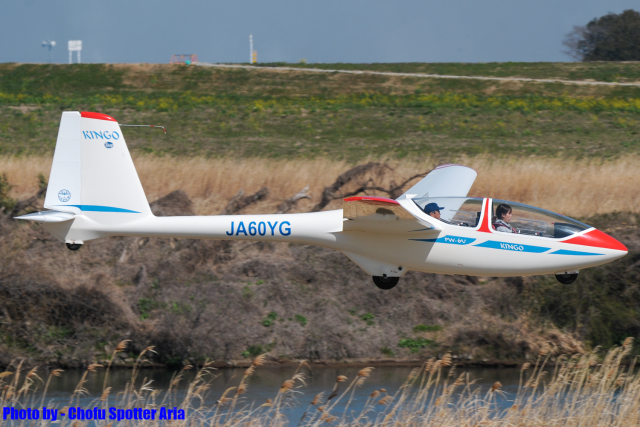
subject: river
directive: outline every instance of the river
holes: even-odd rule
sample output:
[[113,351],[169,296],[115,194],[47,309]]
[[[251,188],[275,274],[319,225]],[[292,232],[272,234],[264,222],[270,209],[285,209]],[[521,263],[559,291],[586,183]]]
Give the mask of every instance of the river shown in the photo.
[[[362,368],[350,367],[313,367],[300,370],[304,375],[304,382],[296,381],[294,391],[283,412],[292,424],[300,420],[317,394],[323,392],[323,398],[317,406],[323,405],[336,383],[336,378],[341,375],[345,376],[349,379],[340,383],[339,396],[357,375]],[[86,408],[96,404],[103,391],[105,370],[88,373],[84,387],[88,394],[84,394],[71,404],[70,399],[85,371],[64,371],[61,377],[52,379],[46,398],[45,406],[61,408],[70,404]],[[456,369],[447,381],[451,384],[462,372],[468,372],[470,381],[474,381],[473,389],[480,388],[482,397],[495,382],[500,382],[502,394],[497,395],[497,405],[505,410],[517,391],[520,378],[520,370],[516,368],[472,368],[470,369]],[[282,384],[292,376],[295,371],[294,367],[257,367],[255,373],[249,378],[246,393],[242,394],[236,407],[260,406],[270,399],[274,400]],[[356,388],[348,413],[359,413],[372,393],[376,390],[387,389],[376,400],[388,394],[393,396],[406,380],[413,368],[406,367],[376,367],[371,373],[362,386]],[[205,406],[213,406],[228,388],[238,386],[245,371],[244,369],[221,369],[212,371],[216,378],[211,381],[210,386],[203,395]],[[150,388],[164,392],[168,389],[171,381],[179,372],[163,369],[146,369],[139,372],[135,388],[139,389],[144,382]],[[108,386],[112,388],[109,397],[109,406],[119,406],[118,393],[123,392],[131,378],[132,370],[118,369],[109,371]],[[180,382],[173,397],[178,404],[183,401],[188,385],[197,374],[193,371],[183,371],[183,378]],[[332,411],[333,414],[342,414],[345,403],[349,400],[349,395],[341,400]],[[157,402],[161,401],[164,393],[160,393]],[[233,392],[229,392],[226,397],[233,397]],[[172,407],[173,403],[164,405]]]

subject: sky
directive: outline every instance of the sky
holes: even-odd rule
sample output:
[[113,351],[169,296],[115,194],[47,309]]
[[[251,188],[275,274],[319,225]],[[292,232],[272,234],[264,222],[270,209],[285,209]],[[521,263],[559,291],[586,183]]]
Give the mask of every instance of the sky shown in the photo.
[[577,25],[584,25],[592,19],[610,12],[619,13],[627,9],[640,10],[639,0],[481,0],[239,0],[227,1],[205,0],[0,0],[0,62],[49,62],[49,52],[41,46],[44,40],[54,40],[57,44],[50,54],[53,63],[68,63],[67,40],[83,40],[82,63],[168,63],[172,54],[195,53],[201,62],[225,62],[240,63],[249,61],[249,34],[253,34],[259,62],[297,62],[304,58],[310,63],[350,62],[355,63],[390,62],[443,62],[570,61],[574,59],[563,53],[562,39]]

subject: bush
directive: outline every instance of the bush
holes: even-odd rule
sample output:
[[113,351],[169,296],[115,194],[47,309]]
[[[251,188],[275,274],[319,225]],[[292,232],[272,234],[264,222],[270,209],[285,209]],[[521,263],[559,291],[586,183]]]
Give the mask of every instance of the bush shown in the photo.
[[263,326],[268,327],[272,326],[277,318],[277,313],[272,311],[267,316],[261,323]]
[[366,313],[360,316],[361,320],[365,321],[367,324],[368,325],[373,325],[374,323],[373,318],[374,320],[375,316],[369,312]]
[[395,356],[395,353],[388,347],[384,347],[379,350],[387,357],[391,357]]
[[0,175],[0,213],[3,207],[5,212],[11,211],[15,205],[16,201],[8,195],[10,190],[14,187],[8,182],[8,180],[5,174]]
[[410,338],[405,339],[401,339],[398,346],[403,348],[407,348],[413,353],[417,353],[421,349],[430,346],[434,345],[435,341],[423,338],[416,338],[414,339]]
[[429,325],[419,324],[413,328],[413,331],[417,333],[418,332],[435,332],[443,330],[442,326],[438,325]]
[[263,349],[261,345],[251,345],[245,351],[241,353],[242,356],[246,358],[254,358],[258,356],[263,353]]
[[307,318],[301,315],[296,314],[294,317],[295,321],[299,323],[302,327],[306,326],[307,322]]
[[159,304],[155,301],[151,299],[147,298],[140,298],[137,305],[140,313],[140,319],[145,320],[150,317],[150,313],[153,309],[158,308]]

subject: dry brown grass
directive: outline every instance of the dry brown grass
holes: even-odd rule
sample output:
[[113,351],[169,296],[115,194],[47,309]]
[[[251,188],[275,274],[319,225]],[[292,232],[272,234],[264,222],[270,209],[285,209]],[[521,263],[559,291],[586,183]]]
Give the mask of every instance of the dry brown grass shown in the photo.
[[[458,163],[467,165],[478,171],[479,175],[469,196],[500,198],[529,204],[576,217],[584,217],[617,211],[640,212],[640,194],[637,190],[637,184],[640,180],[640,156],[630,156],[613,160],[575,160],[540,158],[493,158],[482,156],[458,159]],[[217,214],[241,188],[249,195],[264,187],[269,187],[270,195],[267,203],[253,208],[256,212],[272,212],[279,203],[295,194],[308,185],[312,200],[303,200],[297,205],[296,211],[309,211],[318,201],[324,187],[332,184],[338,176],[353,166],[348,163],[321,158],[315,160],[219,159],[138,156],[133,159],[150,202],[178,189],[184,190],[194,202],[197,214]],[[37,174],[48,176],[52,159],[45,157],[0,157],[0,173],[5,173],[12,186],[11,196],[19,199],[29,197],[37,191]],[[386,187],[392,179],[399,182],[414,174],[428,171],[437,164],[432,158],[421,160],[396,160],[387,162],[393,168],[376,182]],[[328,208],[341,208],[340,201],[334,201]]]
[[[622,363],[630,361],[631,339],[627,339],[622,347],[612,349],[606,355],[595,352],[560,356],[555,366],[548,366],[549,356],[539,355],[532,370],[527,372],[523,364],[517,391],[513,394],[503,390],[498,380],[487,390],[474,384],[467,373],[454,376],[455,367],[447,369],[443,360],[431,360],[413,370],[402,386],[392,395],[384,389],[377,390],[366,398],[355,399],[372,368],[366,368],[339,393],[332,394],[324,406],[309,410],[320,400],[316,395],[297,425],[304,427],[320,427],[328,424],[339,427],[407,427],[425,425],[454,426],[585,426],[637,426],[640,421],[640,374],[633,363],[628,367]],[[285,427],[292,424],[282,411],[295,402],[294,395],[302,395],[298,389],[305,385],[304,362],[300,363],[293,376],[262,405],[239,400],[237,391],[233,398],[225,396],[237,387],[229,387],[217,401],[211,392],[212,383],[216,378],[214,371],[205,365],[196,371],[195,377],[189,384],[181,385],[182,372],[175,374],[167,392],[154,389],[152,382],[136,379],[143,362],[138,359],[125,390],[114,397],[109,397],[110,388],[104,388],[101,400],[94,400],[82,409],[116,407],[120,409],[174,407],[184,410],[187,418],[166,423],[176,426],[245,427]],[[0,379],[0,405],[18,407],[33,407],[36,397],[43,403],[46,390],[42,393],[27,374],[20,387],[20,363],[13,374]],[[151,426],[164,425],[160,420],[113,421],[106,419],[95,422],[99,426]],[[63,416],[56,425],[65,426],[85,425],[69,419],[66,406],[59,411]],[[83,386],[91,369],[87,369],[76,389],[86,391]],[[249,376],[244,375],[237,388],[246,387]],[[59,409],[61,402],[53,400],[47,406]],[[52,420],[41,420],[41,427],[53,426]],[[187,390],[182,399],[178,397],[177,388]],[[7,425],[24,425],[19,421],[7,421]],[[73,395],[69,405],[79,406],[79,400],[74,402]],[[17,388],[25,391],[16,395]],[[344,408],[337,405],[344,401]]]

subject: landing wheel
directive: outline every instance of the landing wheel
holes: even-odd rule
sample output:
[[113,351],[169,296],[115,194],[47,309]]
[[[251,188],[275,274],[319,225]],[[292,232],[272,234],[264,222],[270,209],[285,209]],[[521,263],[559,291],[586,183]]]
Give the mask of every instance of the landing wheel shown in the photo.
[[578,273],[566,273],[564,274],[555,274],[556,278],[559,282],[563,284],[568,284],[574,283],[578,276]]
[[66,243],[67,248],[72,251],[76,251],[80,249],[82,245],[83,244],[78,244]]
[[376,286],[381,289],[386,290],[392,289],[392,288],[396,286],[399,281],[399,277],[391,277],[377,276],[373,276],[373,281]]

